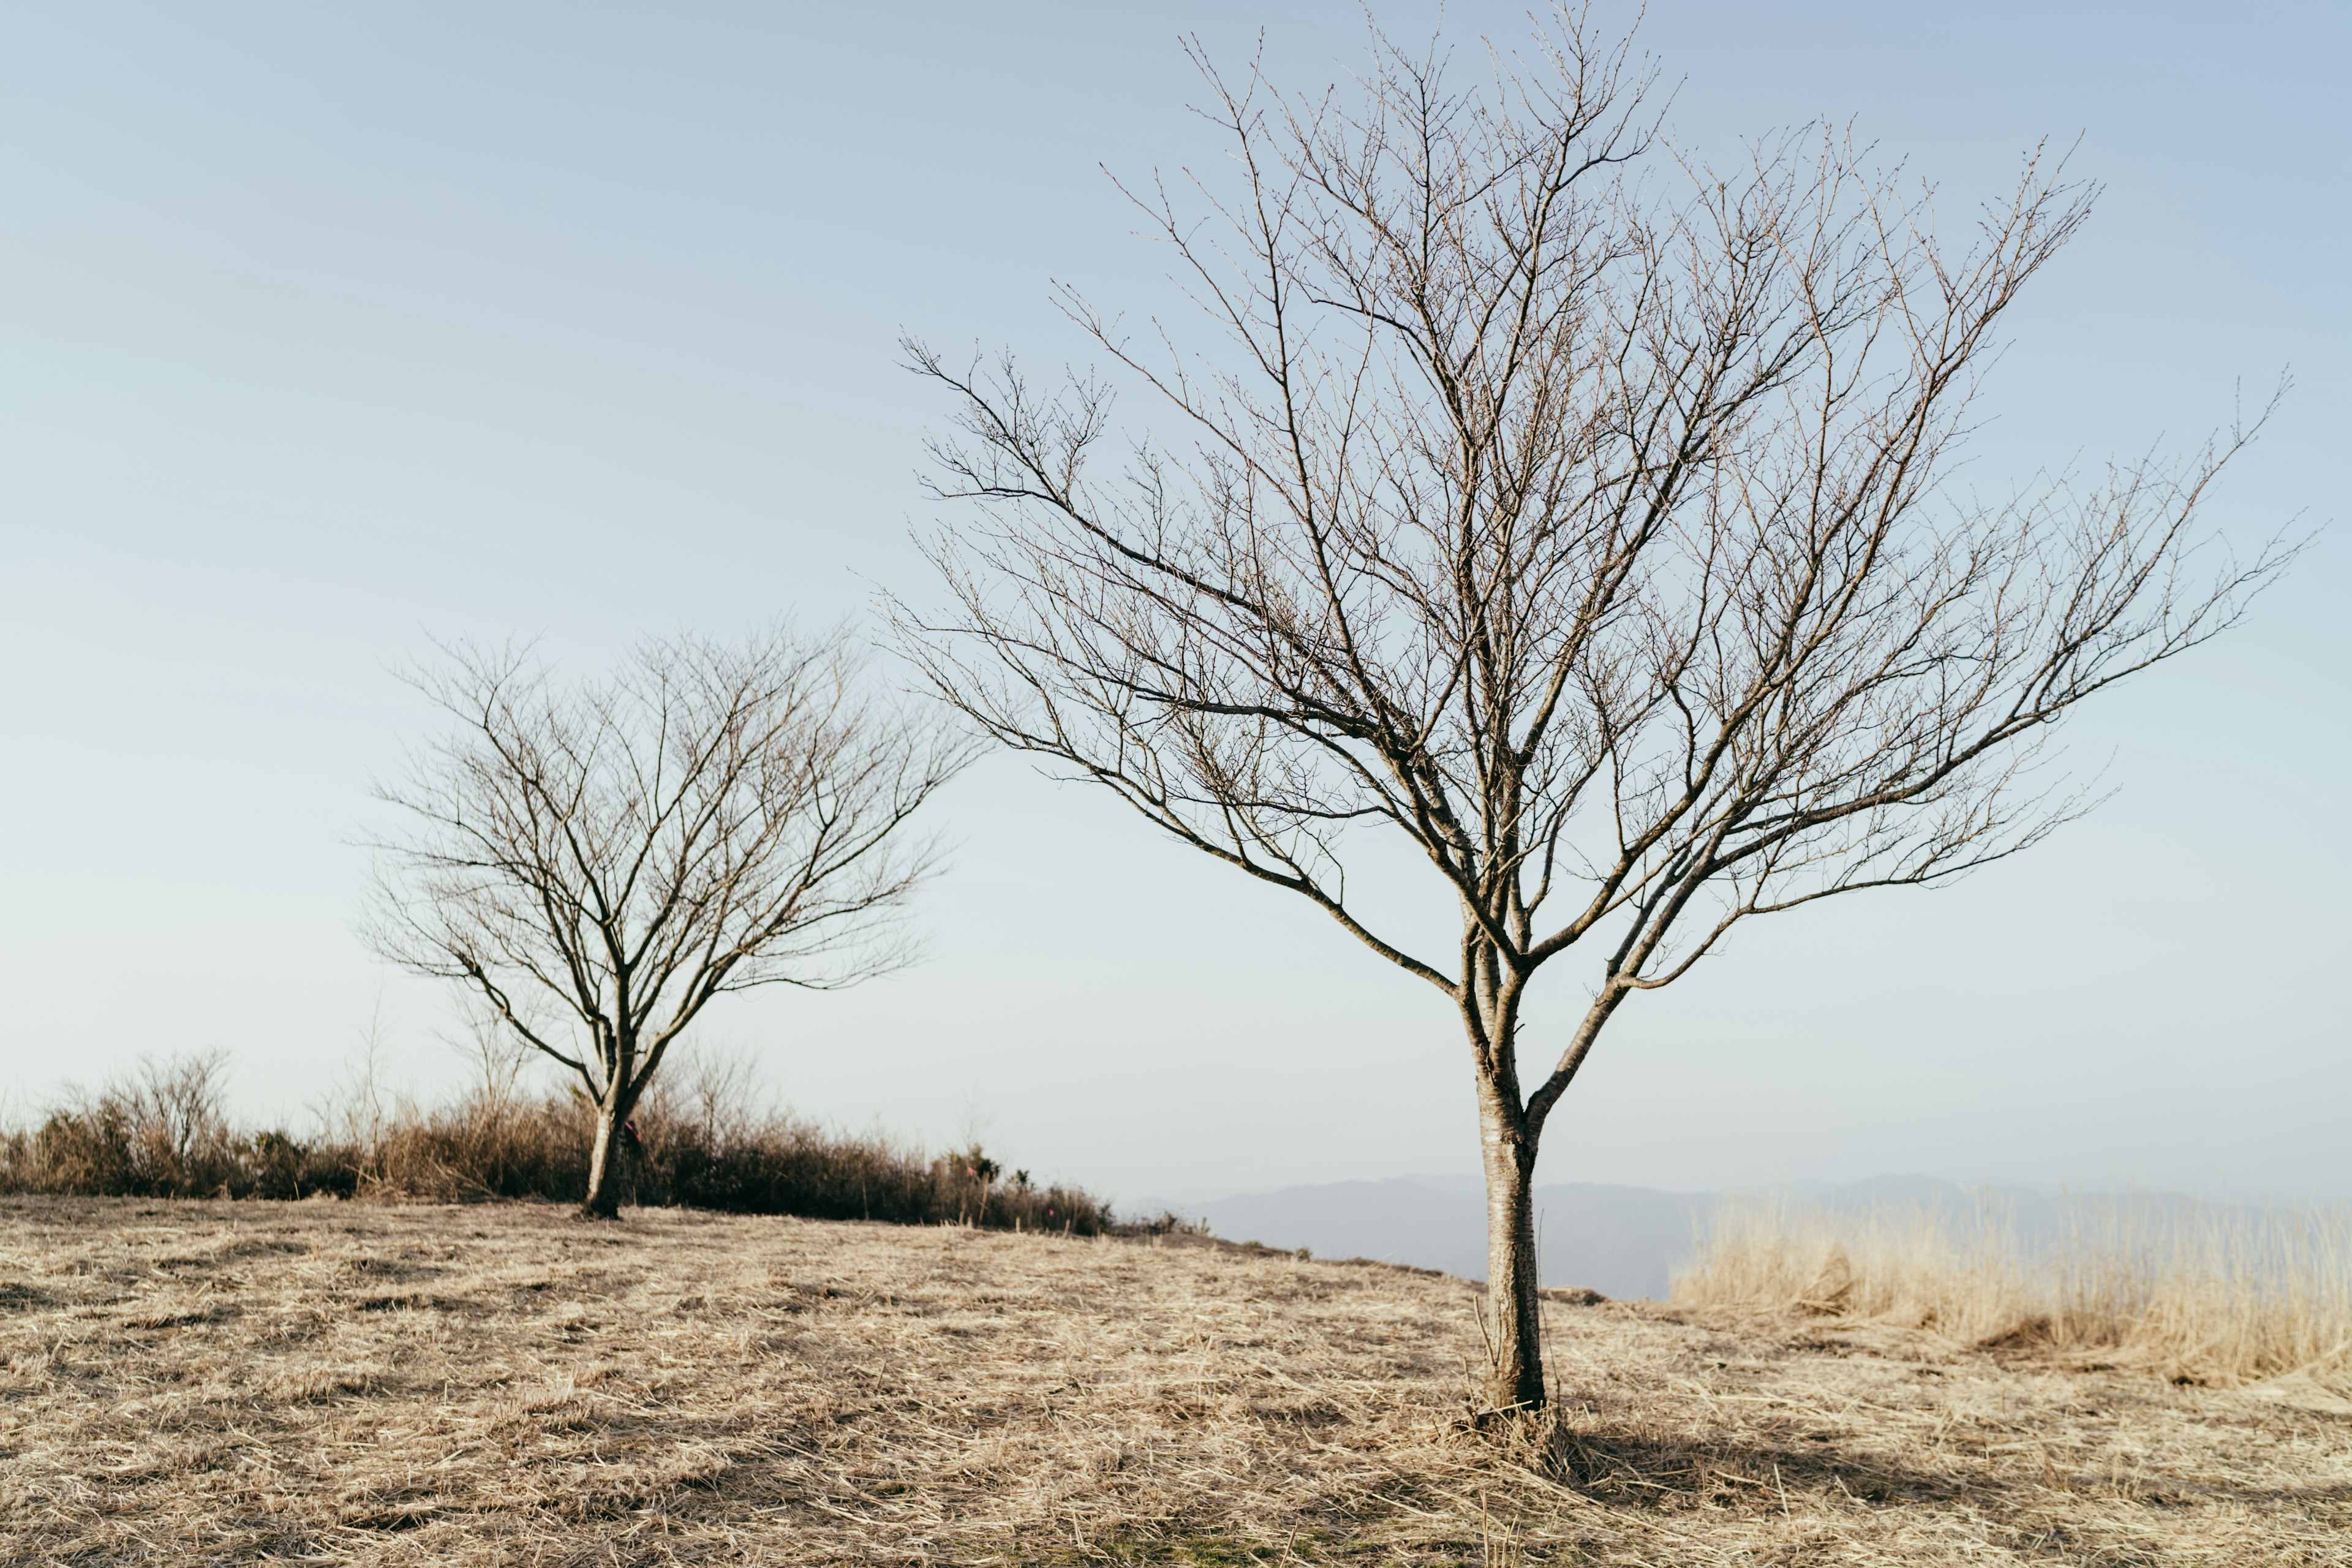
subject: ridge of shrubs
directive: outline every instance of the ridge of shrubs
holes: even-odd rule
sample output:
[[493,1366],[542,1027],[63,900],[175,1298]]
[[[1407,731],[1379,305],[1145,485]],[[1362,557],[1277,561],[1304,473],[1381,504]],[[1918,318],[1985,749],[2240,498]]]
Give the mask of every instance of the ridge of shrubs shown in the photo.
[[[384,1100],[364,1085],[308,1136],[237,1127],[225,1110],[226,1056],[216,1052],[145,1064],[96,1093],[77,1093],[30,1128],[0,1129],[0,1193],[91,1196],[299,1199],[320,1197],[438,1202],[518,1200],[578,1201],[587,1184],[593,1110],[578,1093],[522,1093],[493,1074],[460,1096],[434,1107]],[[630,1177],[636,1204],[820,1218],[1054,1230],[1082,1236],[1158,1233],[1182,1227],[1175,1216],[1118,1223],[1108,1203],[1081,1189],[1005,1169],[979,1145],[933,1154],[878,1132],[852,1133],[749,1102],[750,1073],[740,1065],[687,1064],[670,1083],[656,1080],[632,1119],[639,1147]]]

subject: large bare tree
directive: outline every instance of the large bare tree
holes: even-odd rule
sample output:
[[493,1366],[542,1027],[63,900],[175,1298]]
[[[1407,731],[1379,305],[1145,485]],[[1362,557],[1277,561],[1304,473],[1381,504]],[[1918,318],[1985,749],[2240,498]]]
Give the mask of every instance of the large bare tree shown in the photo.
[[597,1110],[584,1214],[610,1218],[622,1197],[626,1121],[669,1048],[714,997],[771,984],[833,988],[892,970],[911,956],[904,922],[909,895],[934,867],[933,845],[908,831],[909,818],[965,761],[970,749],[932,721],[878,703],[866,693],[856,647],[844,630],[806,637],[781,626],[732,645],[689,637],[644,643],[610,679],[563,680],[524,650],[454,647],[413,681],[450,720],[447,731],[414,754],[404,776],[378,789],[405,826],[379,843],[377,894],[368,932],[379,953],[417,973],[461,982],[520,1039],[577,1075]]
[[[1135,335],[1072,291],[1067,313],[1171,417],[1105,479],[1092,460],[1112,431],[1110,384],[1087,374],[1042,393],[1011,358],[966,363],[910,342],[913,365],[958,399],[959,434],[934,443],[933,488],[978,510],[932,546],[950,594],[937,610],[893,605],[902,635],[940,691],[1000,742],[1074,767],[1182,841],[1318,906],[1375,952],[1444,994],[1458,1015],[1473,1068],[1488,1194],[1490,1398],[1500,1408],[1543,1402],[1530,1185],[1545,1121],[1628,999],[1680,979],[1740,921],[1843,892],[1945,879],[2031,846],[2085,802],[2033,768],[2050,727],[2079,701],[2227,627],[2283,556],[2234,561],[2194,521],[2242,428],[2193,453],[1981,499],[1953,480],[2004,311],[2085,219],[2093,194],[2029,156],[2013,194],[1940,229],[1932,197],[1819,127],[1765,140],[1719,169],[1665,143],[1643,65],[1567,12],[1469,85],[1439,47],[1408,53],[1375,33],[1369,73],[1317,99],[1225,78],[1194,47],[1234,173],[1130,191],[1208,329],[1198,345],[1161,321]],[[1427,867],[1458,942],[1422,952],[1350,900],[1346,850],[1366,830],[1398,836]],[[1591,988],[1573,1021],[1525,1068],[1521,1018],[1538,972],[1573,954]]]

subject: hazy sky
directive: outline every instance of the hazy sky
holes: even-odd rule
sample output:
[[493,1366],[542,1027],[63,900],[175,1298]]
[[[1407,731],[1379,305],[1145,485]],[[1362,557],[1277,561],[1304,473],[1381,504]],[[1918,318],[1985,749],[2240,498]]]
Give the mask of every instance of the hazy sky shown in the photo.
[[[369,783],[425,720],[389,672],[442,636],[532,636],[583,669],[642,633],[862,614],[874,581],[925,591],[906,530],[937,516],[914,482],[922,432],[948,411],[895,361],[897,333],[1020,347],[1047,367],[1085,350],[1047,299],[1056,279],[1109,303],[1161,304],[1162,268],[1103,176],[1192,163],[1223,179],[1177,35],[1238,63],[1262,26],[1278,76],[1319,86],[1362,58],[1351,5],[15,5],[0,20],[0,1068],[19,1115],[150,1052],[225,1045],[253,1111],[296,1115],[341,1069],[373,1008],[419,1087],[454,1077],[445,997],[382,972],[354,940]],[[2345,1002],[2349,538],[2337,523],[2236,637],[2088,713],[2067,732],[2070,763],[2121,789],[2094,820],[1948,892],[1872,895],[1746,927],[1721,958],[1622,1013],[1549,1131],[1541,1178],[1698,1186],[1882,1173],[2352,1192],[2352,1034]],[[2018,339],[1990,392],[1979,482],[2200,437],[2292,366],[2297,388],[2211,513],[2240,541],[2340,515],[2336,471],[2352,411],[2344,6],[1667,4],[1643,34],[1680,87],[1674,126],[1701,147],[1823,114],[1941,180],[1953,211],[2008,188],[2020,151],[2048,135],[2108,188],[2095,222],[2011,320]],[[743,1001],[708,1016],[711,1039],[753,1049],[800,1109],[931,1139],[979,1127],[1010,1159],[1131,1197],[1475,1167],[1467,1062],[1443,999],[1367,955],[1321,917],[1164,841],[1110,803],[1000,757],[942,799],[959,853],[924,907],[932,961],[852,994]],[[1520,5],[1450,7],[1457,38],[1523,37]],[[1400,32],[1425,33],[1433,7],[1384,7]],[[1538,1014],[1534,1054],[1572,995]]]

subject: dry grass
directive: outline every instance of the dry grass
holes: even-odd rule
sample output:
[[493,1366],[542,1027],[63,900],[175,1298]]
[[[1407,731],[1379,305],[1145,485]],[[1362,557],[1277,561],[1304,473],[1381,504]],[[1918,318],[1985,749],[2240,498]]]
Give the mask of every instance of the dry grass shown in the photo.
[[2352,1396],[2352,1212],[2141,1201],[2079,1201],[2068,1206],[2057,1234],[2035,1247],[2021,1241],[2012,1216],[1989,1202],[1964,1215],[1926,1208],[1839,1214],[1774,1200],[1728,1203],[1719,1210],[1690,1266],[1675,1279],[1675,1300],[1692,1305],[1745,1307],[1923,1328],[1958,1343],[2029,1342],[2187,1382],[2231,1387],[2283,1378]]
[[536,1205],[440,1207],[12,1199],[0,1206],[0,1559],[12,1563],[2340,1563],[2352,1560],[2352,1412],[1965,1348],[1921,1330],[1557,1301],[1549,1325],[1563,1415],[1540,1429],[1471,1431],[1462,1420],[1465,1363],[1477,1346],[1471,1288],[1450,1278],[1240,1251],[1188,1237],[1139,1242],[645,1210],[602,1228]]

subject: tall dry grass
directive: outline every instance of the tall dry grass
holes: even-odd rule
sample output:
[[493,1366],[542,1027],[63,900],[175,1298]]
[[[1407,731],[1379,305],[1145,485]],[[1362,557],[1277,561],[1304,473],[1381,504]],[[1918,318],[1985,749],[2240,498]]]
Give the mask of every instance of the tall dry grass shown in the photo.
[[[239,1127],[226,1108],[227,1058],[219,1052],[144,1062],[95,1092],[73,1092],[31,1127],[0,1128],[0,1193],[70,1196],[297,1199],[320,1195],[460,1202],[502,1199],[577,1200],[585,1190],[593,1110],[577,1093],[530,1091],[511,1060],[487,1055],[476,1082],[457,1096],[430,1105],[383,1089],[372,1063],[364,1063],[301,1132]],[[1171,1220],[1118,1223],[1105,1202],[1082,1190],[1004,1168],[978,1144],[935,1153],[877,1131],[850,1132],[810,1121],[764,1099],[748,1065],[740,1059],[687,1058],[642,1100],[632,1122],[642,1145],[629,1176],[635,1203],[732,1212],[1091,1234],[1167,1228]]]
[[1922,1328],[1965,1345],[2037,1344],[2106,1364],[2146,1368],[2183,1383],[2226,1386],[2299,1375],[2338,1393],[2352,1393],[2352,1209],[2266,1207],[2142,1198],[2071,1200],[2053,1237],[2029,1245],[2008,1210],[1988,1197],[1964,1209],[1925,1207],[1841,1213],[1776,1198],[1730,1200],[1719,1207],[1674,1284],[1674,1300],[1694,1305],[1756,1308]]

